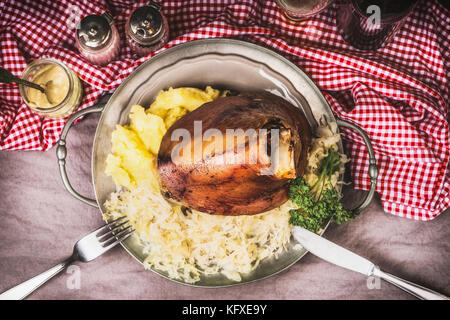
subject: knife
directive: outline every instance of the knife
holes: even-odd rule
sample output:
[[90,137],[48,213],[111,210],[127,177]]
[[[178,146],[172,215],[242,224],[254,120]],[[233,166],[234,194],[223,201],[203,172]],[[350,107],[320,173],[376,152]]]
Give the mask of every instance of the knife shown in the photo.
[[361,273],[367,276],[372,276],[380,278],[421,299],[428,300],[449,300],[449,298],[441,294],[426,288],[402,279],[382,271],[375,264],[368,260],[316,234],[298,226],[294,226],[292,232],[293,238],[301,244],[304,248],[320,258],[324,260],[344,268]]

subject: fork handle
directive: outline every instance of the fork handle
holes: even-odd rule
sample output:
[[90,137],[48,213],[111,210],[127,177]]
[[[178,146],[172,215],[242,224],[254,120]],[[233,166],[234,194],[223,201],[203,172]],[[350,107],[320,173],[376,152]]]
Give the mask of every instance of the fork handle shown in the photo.
[[46,271],[18,285],[0,294],[0,300],[22,300],[33,292],[49,280],[58,274],[68,266],[75,260],[71,257],[66,260],[60,263]]

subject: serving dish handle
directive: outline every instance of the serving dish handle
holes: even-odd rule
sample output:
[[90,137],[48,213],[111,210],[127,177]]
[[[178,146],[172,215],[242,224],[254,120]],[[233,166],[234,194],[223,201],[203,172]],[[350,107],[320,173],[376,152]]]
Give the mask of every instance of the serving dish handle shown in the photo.
[[67,155],[66,138],[69,131],[74,122],[79,118],[84,115],[91,113],[102,112],[106,104],[102,103],[76,112],[68,119],[63,129],[57,146],[56,153],[58,161],[59,171],[64,185],[71,195],[77,199],[89,205],[94,207],[98,207],[97,201],[95,199],[91,199],[80,194],[73,188],[69,180],[66,170],[66,159]]
[[359,213],[365,209],[370,203],[373,198],[376,189],[378,174],[378,168],[376,164],[376,160],[374,151],[370,140],[368,136],[363,129],[356,125],[350,122],[340,119],[336,119],[338,126],[343,127],[349,128],[356,131],[363,139],[368,151],[369,157],[369,165],[368,172],[370,179],[370,188],[368,192],[362,202],[362,203],[352,210],[357,213]]

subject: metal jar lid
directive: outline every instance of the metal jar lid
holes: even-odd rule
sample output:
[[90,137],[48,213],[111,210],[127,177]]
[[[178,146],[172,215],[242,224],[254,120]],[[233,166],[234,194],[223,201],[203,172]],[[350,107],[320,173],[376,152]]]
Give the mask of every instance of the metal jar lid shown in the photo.
[[127,27],[127,31],[131,38],[144,46],[152,44],[158,40],[164,32],[163,23],[163,18],[160,12],[162,6],[154,2],[150,2],[147,6],[143,6],[135,10],[131,15]]
[[78,27],[77,34],[78,40],[82,48],[90,50],[98,50],[104,48],[108,43],[111,38],[112,32],[111,25],[114,21],[111,15],[105,12],[102,16],[96,15],[90,15],[86,17],[81,20]]

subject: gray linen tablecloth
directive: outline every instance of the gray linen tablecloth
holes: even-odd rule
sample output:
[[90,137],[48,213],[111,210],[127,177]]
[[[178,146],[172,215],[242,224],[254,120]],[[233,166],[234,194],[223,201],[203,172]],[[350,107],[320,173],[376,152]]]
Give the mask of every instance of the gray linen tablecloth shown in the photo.
[[[85,234],[102,225],[102,220],[99,211],[76,200],[64,189],[58,171],[54,148],[47,152],[0,151],[0,293],[5,290],[51,267],[71,254],[74,243]],[[31,299],[288,299],[414,299],[409,295],[387,283],[381,283],[380,289],[368,289],[365,276],[337,267],[309,254],[286,272],[252,284],[221,289],[209,289],[193,288],[174,283],[146,270],[119,246],[104,255],[88,264],[78,263],[79,272],[72,273],[64,272],[29,297]],[[444,293],[450,296],[450,221],[449,210],[430,222],[419,222],[393,216],[384,212],[377,197],[367,210],[354,221],[343,225],[333,225],[325,232],[325,237],[373,261],[386,271]],[[85,195],[93,195],[90,173],[90,153],[98,116],[93,115],[76,125],[69,135],[68,171],[75,188]],[[362,193],[350,189],[346,191],[347,197],[356,198]]]

